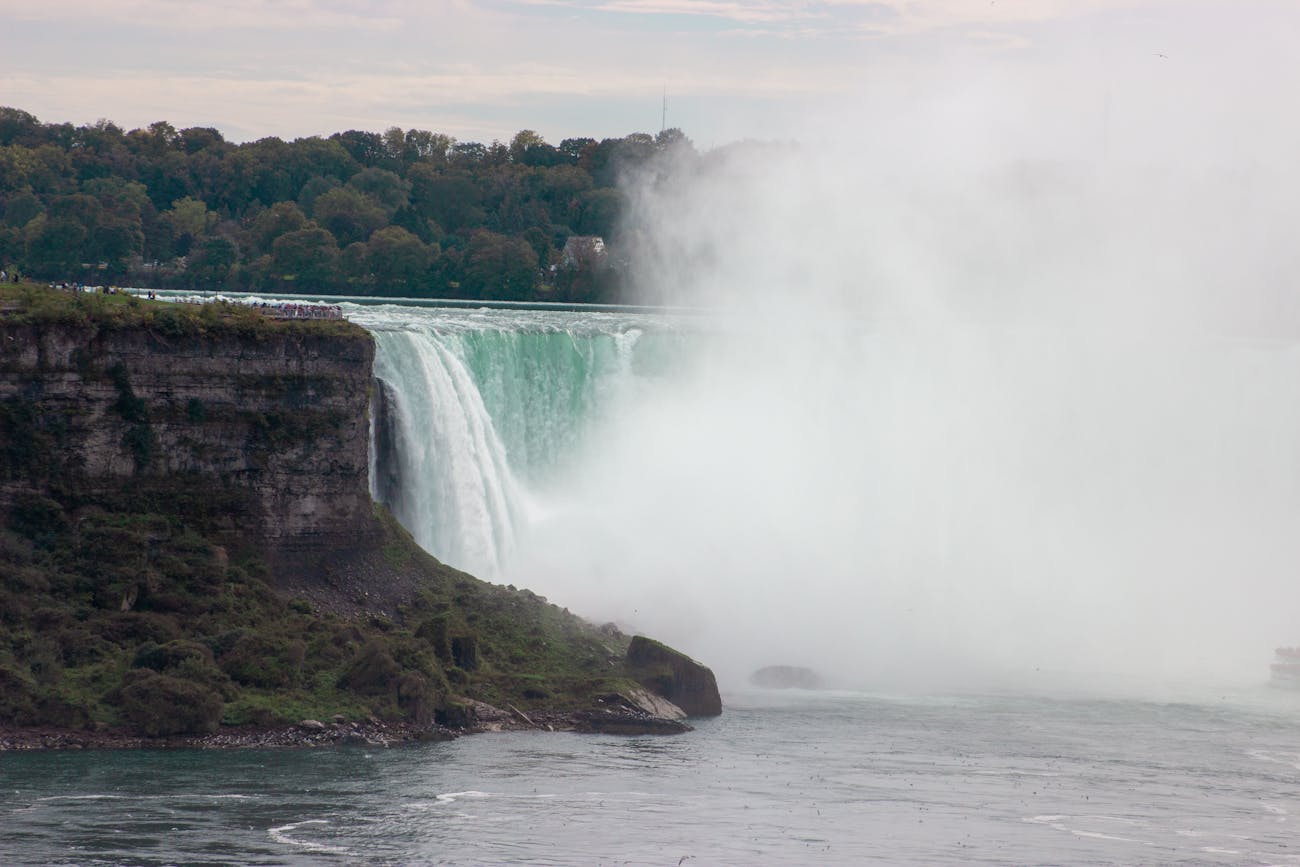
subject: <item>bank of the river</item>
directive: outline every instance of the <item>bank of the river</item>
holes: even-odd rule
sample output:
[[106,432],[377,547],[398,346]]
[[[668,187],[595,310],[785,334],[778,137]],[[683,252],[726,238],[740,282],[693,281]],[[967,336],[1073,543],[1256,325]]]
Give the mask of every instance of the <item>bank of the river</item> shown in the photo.
[[[528,727],[644,730],[635,719],[605,719],[611,696],[628,696],[626,714],[645,704],[638,691],[675,702],[692,714],[716,712],[708,702],[692,710],[703,667],[610,627],[598,628],[526,589],[489,584],[430,557],[368,492],[369,422],[374,344],[367,330],[342,320],[280,319],[241,305],[175,305],[131,297],[24,287],[0,294],[0,679],[0,720],[17,744],[105,746],[176,742],[197,745],[343,740],[370,724],[380,739],[400,742],[442,729],[473,730],[494,721],[480,719],[481,706],[506,708]],[[307,737],[300,720],[330,721]]]
[[612,696],[595,709],[578,711],[535,709],[527,713],[518,709],[504,710],[479,702],[467,703],[469,712],[462,717],[462,725],[454,727],[433,722],[383,721],[373,717],[361,722],[304,720],[292,725],[262,726],[224,726],[211,733],[149,737],[125,728],[78,729],[43,725],[27,727],[0,726],[0,751],[54,750],[311,748],[323,747],[389,747],[450,740],[461,736],[497,732],[568,732],[629,735],[666,735],[690,732],[694,728],[685,722],[652,715]]

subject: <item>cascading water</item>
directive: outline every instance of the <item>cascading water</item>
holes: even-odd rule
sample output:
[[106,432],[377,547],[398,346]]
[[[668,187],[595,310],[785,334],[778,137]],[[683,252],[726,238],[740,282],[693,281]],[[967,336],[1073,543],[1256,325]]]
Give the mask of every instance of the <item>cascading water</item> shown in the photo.
[[447,562],[487,578],[501,578],[531,515],[545,510],[547,488],[579,450],[584,439],[599,421],[672,360],[664,345],[675,334],[664,319],[609,314],[431,309],[388,307],[355,309],[349,316],[374,331],[377,346],[375,372],[379,383],[371,478],[374,497],[389,506],[422,546]]

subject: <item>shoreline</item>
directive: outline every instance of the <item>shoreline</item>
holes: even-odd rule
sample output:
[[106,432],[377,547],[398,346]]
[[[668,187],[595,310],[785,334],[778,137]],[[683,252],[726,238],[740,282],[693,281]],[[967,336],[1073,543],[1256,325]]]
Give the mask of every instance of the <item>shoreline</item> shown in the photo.
[[376,721],[323,723],[312,719],[289,725],[223,727],[211,733],[149,737],[124,729],[85,730],[51,726],[19,727],[0,725],[0,753],[23,751],[172,749],[219,749],[310,748],[352,746],[383,748],[454,740],[462,736],[498,732],[532,731],[545,733],[570,732],[589,734],[642,735],[669,735],[690,732],[694,727],[680,721],[625,710],[537,711],[527,715],[516,709],[505,711],[478,702],[475,708],[475,721],[463,727],[451,727],[435,723],[424,724]]

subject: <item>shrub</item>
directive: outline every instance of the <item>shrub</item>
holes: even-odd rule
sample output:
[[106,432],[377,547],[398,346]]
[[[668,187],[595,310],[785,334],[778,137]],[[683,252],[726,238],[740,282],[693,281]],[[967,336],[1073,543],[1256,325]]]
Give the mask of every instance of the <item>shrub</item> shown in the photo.
[[340,677],[339,687],[370,696],[387,693],[401,673],[401,668],[382,644],[373,640],[365,646]]
[[34,715],[34,706],[37,694],[36,688],[29,674],[11,662],[0,662],[0,721],[27,725]]
[[238,683],[259,688],[280,688],[294,685],[299,680],[306,653],[306,645],[303,641],[251,632],[240,636],[218,662],[220,669]]
[[163,643],[180,638],[182,632],[175,619],[167,615],[150,612],[120,612],[95,621],[94,627],[107,640],[116,644],[128,646],[148,641]]
[[148,669],[135,669],[128,673],[120,692],[122,715],[145,736],[204,733],[214,731],[220,723],[223,706],[222,698],[210,687],[155,672]]
[[397,698],[399,707],[408,718],[415,722],[423,724],[432,720],[442,698],[428,677],[418,672],[409,671],[402,674],[397,681]]
[[451,647],[453,662],[456,666],[468,672],[477,669],[479,662],[479,654],[477,638],[472,635],[463,635],[451,638]]
[[54,690],[47,690],[37,698],[34,723],[58,726],[69,728],[85,728],[91,723],[91,710],[87,702],[81,698],[70,698]]
[[9,527],[41,546],[47,547],[68,529],[68,520],[61,505],[52,499],[35,493],[23,492],[17,496],[9,516]]
[[160,645],[153,642],[146,642],[138,648],[132,663],[133,668],[146,668],[162,673],[177,666],[184,661],[192,659],[210,664],[212,660],[212,652],[208,647],[193,641],[179,639]]
[[416,631],[416,637],[426,641],[431,645],[437,658],[444,663],[450,663],[452,659],[452,652],[448,629],[448,619],[446,615],[438,615],[425,620]]
[[56,639],[60,648],[63,663],[68,666],[80,666],[98,661],[113,652],[113,646],[99,636],[82,627],[75,626],[63,629],[59,632]]

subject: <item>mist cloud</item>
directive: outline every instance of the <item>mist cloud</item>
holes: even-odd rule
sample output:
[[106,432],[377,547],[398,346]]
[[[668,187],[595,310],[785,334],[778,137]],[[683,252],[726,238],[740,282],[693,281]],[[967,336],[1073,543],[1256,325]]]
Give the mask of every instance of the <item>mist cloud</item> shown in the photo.
[[[1267,108],[1268,62],[1164,74],[1155,56],[1116,66],[1112,85],[1068,64],[1035,79],[1005,74],[937,74],[854,94],[834,117],[805,116],[802,142],[732,145],[630,182],[638,269],[646,299],[714,308],[689,368],[607,429],[568,494],[572,509],[546,529],[528,563],[549,593],[674,641],[717,666],[731,685],[764,663],[812,664],[843,684],[881,688],[1151,688],[1160,684],[1261,684],[1273,645],[1296,642],[1300,557],[1300,317],[1294,294],[1297,182],[1285,153],[1296,140],[1293,121]],[[1170,104],[1184,86],[1196,86],[1195,98]]]

